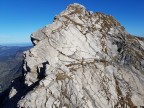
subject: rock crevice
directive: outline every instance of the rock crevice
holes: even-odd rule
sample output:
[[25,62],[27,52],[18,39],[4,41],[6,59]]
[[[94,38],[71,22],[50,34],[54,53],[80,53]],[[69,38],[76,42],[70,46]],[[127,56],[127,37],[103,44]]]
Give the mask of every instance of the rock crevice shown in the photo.
[[[39,30],[31,35],[31,39],[34,45],[34,47],[28,51],[25,52],[24,67],[24,83],[28,88],[36,83],[37,85],[33,87],[30,91],[26,92],[17,103],[17,107],[34,108],[101,108],[134,108],[144,106],[144,57],[143,59],[144,51],[144,40],[137,37],[131,35],[127,33],[123,26],[111,16],[99,12],[95,13],[91,11],[87,11],[85,7],[79,4],[74,3],[68,6],[65,10],[55,17],[53,23]],[[12,89],[10,94],[15,94],[16,89]]]

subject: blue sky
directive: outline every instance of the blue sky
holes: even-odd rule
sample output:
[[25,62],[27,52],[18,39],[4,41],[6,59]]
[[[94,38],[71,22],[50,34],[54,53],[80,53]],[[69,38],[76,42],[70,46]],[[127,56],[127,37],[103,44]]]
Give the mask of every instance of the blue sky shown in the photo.
[[63,10],[67,7],[66,6],[72,3],[78,3],[82,4],[89,10],[91,10],[95,12],[101,12],[112,15],[113,16],[125,27],[128,32],[135,35],[142,36],[144,37],[144,0],[0,0],[0,44],[7,43],[13,43],[30,42],[30,37],[31,33],[48,24],[52,23],[54,16],[58,14]]

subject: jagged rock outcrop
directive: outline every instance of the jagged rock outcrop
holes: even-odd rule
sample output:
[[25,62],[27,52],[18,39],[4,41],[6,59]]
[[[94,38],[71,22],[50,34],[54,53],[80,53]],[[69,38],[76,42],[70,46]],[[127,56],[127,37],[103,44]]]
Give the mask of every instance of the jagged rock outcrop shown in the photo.
[[[144,39],[139,37],[133,36],[126,32],[124,27],[117,21],[111,16],[101,13],[93,13],[92,11],[88,11],[81,5],[75,3],[70,5],[62,12],[54,18],[54,22],[52,24],[48,25],[43,28],[32,34],[31,39],[34,45],[34,47],[25,53],[24,68],[25,74],[24,72],[25,84],[29,87],[27,88],[34,86],[18,101],[17,106],[27,108],[134,108],[144,106],[144,43]],[[13,88],[10,94],[10,98],[14,97],[17,93],[16,89]]]

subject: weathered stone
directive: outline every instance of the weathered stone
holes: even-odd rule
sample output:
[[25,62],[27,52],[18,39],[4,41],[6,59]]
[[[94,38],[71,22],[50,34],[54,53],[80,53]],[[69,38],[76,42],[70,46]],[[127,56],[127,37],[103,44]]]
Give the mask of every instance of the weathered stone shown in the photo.
[[[144,40],[137,37],[132,36],[126,32],[123,26],[122,26],[111,16],[100,13],[89,12],[82,6],[78,4],[71,4],[67,9],[54,18],[55,19],[53,23],[40,30],[32,35],[33,42],[35,46],[30,50],[25,53],[24,67],[25,71],[25,83],[29,88],[36,83],[39,82],[31,91],[26,93],[24,97],[18,102],[18,106],[28,108],[28,107],[33,108],[78,108],[76,107],[85,108],[133,108],[137,107],[144,106]],[[11,98],[14,94],[10,94]]]

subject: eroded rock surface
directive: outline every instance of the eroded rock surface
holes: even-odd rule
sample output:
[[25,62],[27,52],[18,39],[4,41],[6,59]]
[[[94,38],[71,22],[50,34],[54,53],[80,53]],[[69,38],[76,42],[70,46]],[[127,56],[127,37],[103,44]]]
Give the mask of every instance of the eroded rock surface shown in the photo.
[[[25,83],[29,88],[36,83],[38,84],[28,92],[18,101],[17,106],[27,108],[134,108],[144,106],[144,39],[137,37],[131,35],[125,31],[124,27],[110,15],[106,15],[102,13],[95,13],[91,11],[87,11],[83,6],[75,3],[70,5],[62,12],[54,18],[54,22],[52,24],[48,25],[43,28],[32,34],[31,39],[34,44],[34,47],[25,53],[24,68],[25,72],[24,75],[25,79]],[[10,94],[10,99],[18,92],[13,88]]]

